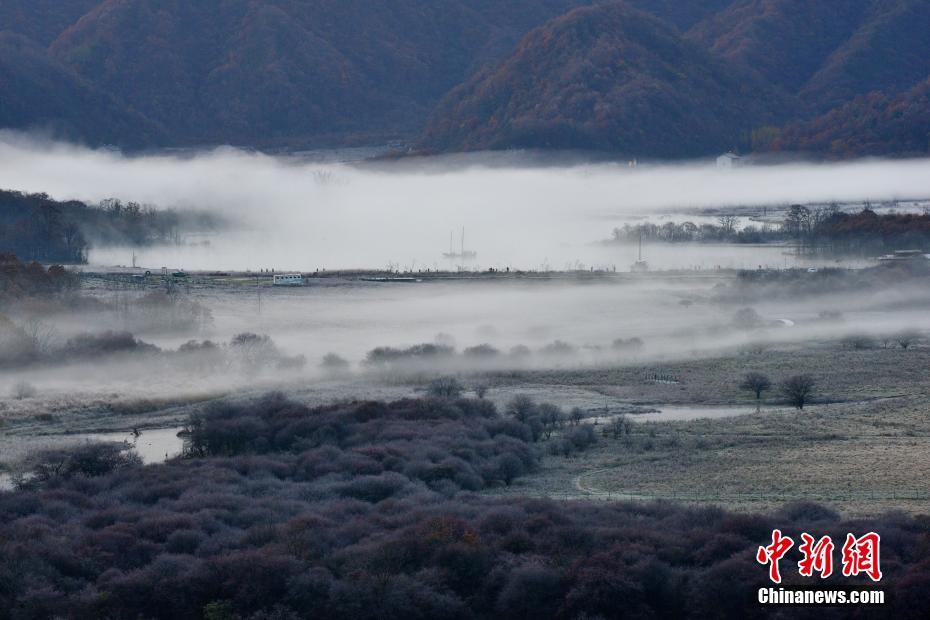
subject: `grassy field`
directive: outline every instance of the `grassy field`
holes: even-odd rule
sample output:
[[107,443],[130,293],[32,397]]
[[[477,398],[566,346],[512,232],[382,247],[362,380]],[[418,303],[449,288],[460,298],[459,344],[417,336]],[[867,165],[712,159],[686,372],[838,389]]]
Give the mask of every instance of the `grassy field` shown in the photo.
[[[850,515],[872,514],[892,509],[926,513],[930,502],[930,349],[877,349],[854,351],[824,345],[798,350],[770,351],[762,354],[641,367],[594,371],[529,373],[523,377],[498,377],[496,389],[520,391],[516,382],[547,385],[551,391],[585,389],[644,405],[671,403],[734,404],[751,402],[751,397],[737,388],[742,372],[757,370],[776,378],[803,372],[811,374],[818,382],[817,404],[798,411],[776,405],[774,397],[765,402],[758,413],[722,419],[681,422],[651,422],[634,425],[632,434],[619,439],[604,438],[585,454],[568,459],[548,455],[540,472],[501,493],[615,499],[664,499],[718,503],[736,509],[761,510],[793,500],[805,499],[822,502]],[[676,377],[679,384],[659,383],[649,379],[655,375]]]
[[[765,395],[758,412],[729,418],[682,421],[638,422],[630,435],[617,439],[606,437],[585,453],[571,458],[547,455],[539,472],[495,493],[612,499],[666,499],[717,503],[743,510],[761,510],[799,498],[826,503],[850,515],[872,514],[892,508],[925,513],[930,505],[930,348],[848,350],[833,342],[779,347],[758,353],[598,369],[570,368],[483,374],[461,377],[466,386],[487,385],[487,397],[502,407],[516,394],[527,393],[539,402],[551,402],[567,409],[579,407],[592,419],[624,414],[631,417],[668,406],[754,407],[754,396],[738,388],[742,374],[751,370],[766,373],[775,382],[792,374],[809,373],[818,382],[813,404],[800,412],[786,406],[775,389]],[[236,393],[197,393],[166,400],[145,395],[87,394],[53,395],[22,401],[6,400],[0,404],[0,471],[32,449],[73,440],[82,433],[182,425],[192,410],[215,398],[247,398],[258,394],[258,388]],[[265,385],[259,390],[280,389],[311,405],[356,398],[389,400],[422,394],[422,381],[385,382],[359,375],[344,382]]]
[[[829,342],[777,348],[759,353],[640,365],[634,364],[606,369],[568,369],[515,372],[489,376],[487,381],[492,387],[513,389],[523,385],[568,386],[590,390],[634,404],[726,405],[751,403],[753,399],[737,387],[744,372],[757,371],[767,374],[774,381],[796,374],[810,374],[818,384],[815,402],[849,402],[885,397],[930,393],[930,348],[849,350]],[[767,401],[777,400],[777,395],[767,393]]]

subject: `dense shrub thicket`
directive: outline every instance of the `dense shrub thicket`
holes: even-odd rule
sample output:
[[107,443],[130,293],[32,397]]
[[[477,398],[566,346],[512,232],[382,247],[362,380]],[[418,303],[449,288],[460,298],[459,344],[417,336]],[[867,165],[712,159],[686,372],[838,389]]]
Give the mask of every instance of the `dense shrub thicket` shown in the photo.
[[65,270],[62,266],[54,265],[46,269],[41,264],[34,262],[28,264],[21,261],[15,254],[0,252],[0,305],[11,300],[29,296],[49,296],[73,289],[78,285],[77,277]]
[[[755,588],[765,584],[768,571],[753,560],[758,545],[767,543],[775,526],[798,538],[800,531],[842,539],[846,532],[880,531],[885,588],[895,595],[884,611],[903,617],[925,617],[930,605],[924,593],[930,578],[927,520],[894,514],[877,521],[841,523],[834,513],[814,505],[792,505],[771,516],[731,514],[716,508],[689,509],[661,504],[590,503],[481,496],[472,491],[499,483],[498,469],[511,460],[527,470],[536,464],[530,429],[512,415],[502,416],[486,401],[456,399],[408,400],[392,403],[360,403],[312,409],[273,394],[257,403],[215,405],[191,421],[193,457],[158,466],[123,468],[105,475],[49,479],[42,490],[0,494],[0,618],[19,618],[406,618],[750,617],[764,612],[755,601]],[[783,562],[786,584],[801,579]],[[822,619],[845,611],[816,609]]]
[[209,406],[204,412],[193,417],[190,426],[190,453],[198,456],[287,455],[300,455],[293,464],[296,477],[309,481],[332,474],[352,485],[352,494],[368,496],[368,488],[377,495],[393,485],[405,481],[416,481],[434,490],[451,493],[461,489],[477,490],[498,482],[507,482],[536,466],[536,457],[532,445],[534,436],[530,425],[500,417],[492,403],[484,400],[450,399],[405,400],[392,403],[370,402],[347,407],[338,405],[310,410],[279,395],[269,395],[259,405],[222,403]]

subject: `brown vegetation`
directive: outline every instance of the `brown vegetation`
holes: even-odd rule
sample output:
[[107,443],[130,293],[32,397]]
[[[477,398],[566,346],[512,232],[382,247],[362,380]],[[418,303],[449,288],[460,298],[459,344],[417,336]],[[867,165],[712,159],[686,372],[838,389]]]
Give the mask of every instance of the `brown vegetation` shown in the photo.
[[[204,617],[297,618],[313,614],[333,618],[612,617],[621,604],[624,615],[701,618],[719,612],[724,600],[729,618],[759,613],[753,594],[768,578],[753,556],[775,527],[796,538],[803,530],[840,537],[864,528],[882,532],[883,588],[892,591],[889,611],[925,614],[926,598],[921,596],[926,569],[916,552],[927,533],[923,521],[900,515],[843,523],[834,512],[813,504],[793,504],[771,515],[735,515],[716,508],[686,509],[667,504],[567,503],[522,498],[492,499],[468,491],[519,477],[519,469],[535,462],[524,425],[501,419],[487,402],[450,399],[359,404],[310,410],[277,396],[246,405],[218,405],[194,421],[192,444],[199,456],[161,466],[117,468],[109,474],[93,465],[69,477],[51,476],[42,489],[0,494],[0,608],[9,616],[200,618]],[[830,583],[851,583],[836,575]],[[803,583],[795,574],[787,582]]]

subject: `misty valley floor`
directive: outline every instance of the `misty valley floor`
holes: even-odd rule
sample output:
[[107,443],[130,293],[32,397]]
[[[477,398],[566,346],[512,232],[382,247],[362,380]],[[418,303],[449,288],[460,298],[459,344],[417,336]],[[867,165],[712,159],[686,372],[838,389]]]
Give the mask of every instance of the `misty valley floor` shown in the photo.
[[[751,354],[617,367],[498,372],[463,377],[467,385],[488,384],[488,397],[501,408],[516,394],[528,394],[539,402],[550,402],[566,408],[580,407],[602,430],[613,415],[626,414],[631,418],[667,405],[726,408],[737,406],[738,416],[688,421],[636,422],[630,435],[619,439],[603,436],[594,448],[569,458],[545,454],[540,470],[490,494],[563,498],[667,500],[719,504],[737,510],[767,510],[792,500],[806,499],[823,503],[851,516],[874,515],[894,508],[913,513],[926,512],[930,501],[928,445],[930,438],[930,378],[925,371],[930,363],[930,347],[851,350],[834,343],[782,346]],[[0,435],[0,464],[7,467],[34,448],[71,443],[82,433],[182,426],[191,412],[216,399],[244,399],[272,389],[280,390],[305,403],[315,405],[354,399],[394,399],[419,395],[424,386],[416,380],[392,380],[372,377],[322,383],[268,383],[237,392],[205,394],[172,400],[119,398],[82,400],[79,393],[65,401],[2,401],[3,431]],[[753,398],[738,389],[739,377],[749,369],[766,373],[774,379],[800,372],[812,374],[818,385],[814,403],[801,411],[789,409],[775,397],[764,399],[756,412]]]
[[[635,425],[632,435],[619,439],[605,438],[588,452],[574,458],[548,457],[541,472],[518,482],[503,493],[610,499],[662,499],[716,503],[743,510],[764,510],[796,499],[823,502],[851,515],[875,514],[894,508],[916,513],[925,512],[930,501],[928,445],[930,430],[927,365],[930,360],[930,349],[895,350],[889,349],[849,350],[834,346],[813,346],[806,348],[765,352],[757,355],[716,358],[649,368],[632,368],[559,374],[543,373],[526,381],[586,387],[605,396],[608,411],[614,398],[642,404],[689,403],[728,405],[752,401],[736,389],[740,375],[751,368],[776,377],[803,371],[817,378],[819,402],[798,411],[764,400],[758,412],[720,419],[642,423]],[[653,371],[680,378],[673,385],[642,380]],[[592,406],[604,409],[605,400],[592,397]]]

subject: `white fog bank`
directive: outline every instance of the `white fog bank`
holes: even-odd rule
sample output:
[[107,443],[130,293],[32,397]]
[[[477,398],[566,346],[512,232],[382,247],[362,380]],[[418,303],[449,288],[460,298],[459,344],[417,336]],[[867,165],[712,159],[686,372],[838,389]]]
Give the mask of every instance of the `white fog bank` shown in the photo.
[[[930,197],[930,160],[866,161],[837,164],[786,164],[722,170],[705,163],[653,165],[633,169],[610,163],[538,167],[515,165],[491,167],[477,154],[462,158],[365,165],[313,163],[297,157],[275,157],[228,148],[197,153],[126,156],[116,152],[32,140],[20,134],[0,131],[0,188],[47,193],[57,199],[76,199],[95,202],[111,196],[165,207],[202,209],[228,217],[235,228],[210,237],[209,244],[138,249],[140,265],[192,269],[257,269],[301,270],[357,268],[448,269],[456,265],[442,256],[464,228],[466,249],[478,252],[472,268],[554,269],[600,267],[626,270],[635,257],[635,249],[599,246],[593,242],[608,237],[612,228],[643,214],[708,207],[729,207],[813,202],[909,199]],[[651,249],[655,267],[735,267],[789,264],[779,248]],[[111,248],[92,251],[90,261],[101,265],[128,264],[130,250]]]

